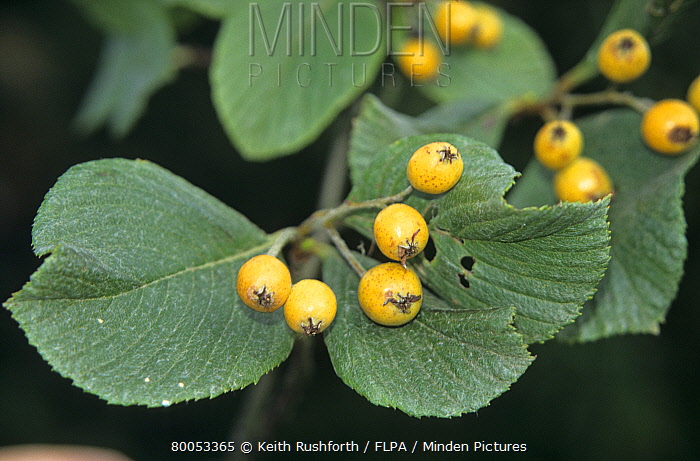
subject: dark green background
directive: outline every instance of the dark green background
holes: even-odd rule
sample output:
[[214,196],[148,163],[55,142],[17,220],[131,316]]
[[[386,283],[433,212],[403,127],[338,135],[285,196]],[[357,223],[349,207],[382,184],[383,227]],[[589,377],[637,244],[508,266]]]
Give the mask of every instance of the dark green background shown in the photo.
[[[696,166],[688,175],[685,205],[688,223],[689,256],[680,292],[659,335],[618,337],[590,344],[569,346],[553,341],[531,348],[538,358],[511,390],[477,413],[449,420],[411,418],[397,411],[373,406],[341,382],[333,371],[321,340],[314,342],[314,366],[306,386],[286,389],[281,381],[289,362],[270,378],[274,400],[261,419],[266,440],[307,441],[405,441],[410,447],[414,441],[526,443],[529,450],[520,459],[697,459],[700,406],[696,391],[698,372],[698,280],[700,276],[699,170]],[[117,156],[150,159],[189,180],[248,216],[267,231],[297,224],[314,210],[332,129],[300,154],[263,164],[244,163],[228,142],[212,108],[205,69],[184,69],[174,83],[155,94],[144,117],[125,140],[111,140],[104,132],[82,139],[71,130],[70,121],[92,76],[102,38],[88,27],[70,4],[60,1],[15,1],[0,5],[0,299],[18,290],[40,263],[31,252],[31,222],[44,194],[70,165],[92,159]],[[21,443],[69,443],[112,447],[138,460],[170,458],[171,441],[226,440],[241,426],[241,410],[254,398],[254,387],[213,399],[158,409],[111,406],[71,385],[70,381],[53,372],[30,345],[7,311],[0,309],[0,446]],[[547,44],[561,73],[576,63],[593,40],[612,2],[553,1],[527,2],[513,0],[496,3],[521,18],[538,31]],[[654,59],[650,73],[629,87],[639,94],[654,98],[683,97],[688,83],[700,73],[700,7],[694,2],[672,27],[667,41],[652,45]],[[527,160],[532,137],[540,122],[535,119],[519,119],[510,125],[500,153],[519,170]],[[190,43],[209,45],[216,32],[216,23],[196,23],[184,38]],[[423,99],[405,96],[402,111],[415,112],[426,105]],[[604,83],[598,79],[586,88],[601,89]]]

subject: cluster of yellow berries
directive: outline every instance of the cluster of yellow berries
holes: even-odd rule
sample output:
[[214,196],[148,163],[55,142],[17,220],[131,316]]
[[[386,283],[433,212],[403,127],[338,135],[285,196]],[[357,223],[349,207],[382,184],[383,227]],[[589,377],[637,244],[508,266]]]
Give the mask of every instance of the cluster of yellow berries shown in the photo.
[[361,308],[370,319],[379,324],[389,326],[398,326],[407,323],[417,315],[422,303],[422,285],[419,278],[412,269],[406,266],[406,260],[419,254],[426,246],[428,239],[427,223],[419,212],[408,205],[397,203],[389,206],[381,211],[376,217],[373,230],[377,246],[384,255],[395,262],[382,263],[368,270],[361,278],[358,288],[358,298]]
[[[688,102],[677,99],[665,99],[656,103],[645,112],[641,125],[641,133],[646,144],[652,149],[662,154],[676,155],[685,151],[696,142],[700,124],[697,113],[700,109],[700,85],[697,78],[689,88],[687,98]],[[623,29],[610,34],[601,45],[598,55],[598,66],[601,73],[611,81],[621,83],[629,82],[639,77],[648,69],[651,59],[649,47],[643,36],[631,29]]]
[[330,287],[321,281],[313,279],[304,279],[292,284],[291,273],[284,263],[274,256],[263,254],[254,257],[245,262],[239,270],[236,283],[237,292],[242,301],[248,306],[259,312],[272,312],[283,306],[285,319],[290,328],[296,332],[307,335],[314,335],[326,329],[332,322],[335,317],[337,308],[337,301],[334,293]]
[[[427,223],[421,214],[411,206],[401,203],[394,203],[381,210],[375,218],[373,229],[374,238],[379,249],[385,256],[395,262],[382,263],[366,271],[359,282],[358,300],[362,309],[369,318],[380,325],[395,326],[406,324],[418,314],[422,303],[422,285],[416,273],[405,264],[407,260],[419,254],[426,247],[429,237]],[[290,328],[299,334],[314,335],[326,329],[334,320],[337,309],[337,299],[331,288],[323,282],[313,279],[305,279],[293,284],[289,270],[283,262],[274,256],[263,254],[251,258],[242,265],[237,276],[236,286],[238,295],[246,305],[259,312],[272,312],[283,306],[285,319]],[[457,148],[447,142],[435,142],[426,145],[415,151],[409,160],[406,172],[409,182],[415,190],[432,194],[441,194],[452,188],[460,180],[463,170],[463,161]]]
[[[435,12],[435,25],[441,40],[446,44],[458,46],[471,45],[480,49],[487,49],[495,47],[500,41],[502,34],[502,22],[497,12],[493,9],[483,4],[473,5],[469,2],[460,0],[444,0],[439,3]],[[435,78],[439,72],[439,67],[442,62],[442,55],[436,43],[431,40],[420,37],[412,36],[404,43],[401,52],[397,56],[397,63],[400,70],[414,81],[423,82]]]
[[444,42],[459,46],[470,44],[478,48],[488,49],[494,47],[500,40],[502,33],[502,23],[496,11],[483,4],[473,5],[469,2],[460,0],[447,0],[440,3],[437,8],[435,15],[435,21],[440,37]]
[[[373,234],[378,248],[386,257],[394,261],[380,264],[368,270],[361,278],[358,288],[358,298],[360,306],[369,318],[380,325],[391,326],[399,326],[410,322],[418,313],[422,304],[422,285],[417,274],[406,265],[406,261],[422,252],[428,243],[429,233],[426,221],[416,209],[403,203],[395,203],[381,210],[376,216],[373,227]],[[442,194],[454,187],[461,177],[464,166],[461,155],[456,147],[446,142],[434,142],[418,148],[409,159],[406,172],[409,182],[414,189],[429,194]]]
[[534,147],[535,156],[541,164],[548,168],[556,171],[554,179],[554,187],[557,197],[563,201],[576,201],[583,202],[597,200],[612,192],[612,184],[609,177],[603,167],[591,158],[579,156],[583,149],[583,136],[576,124],[567,120],[553,120],[542,126],[535,136]]
[[[585,157],[580,157],[583,147],[583,136],[575,124],[566,120],[557,120],[546,123],[536,134],[533,146],[536,158],[546,167],[556,171],[554,181],[555,193],[560,200],[585,202],[599,199],[612,192],[613,188],[609,176],[602,166],[593,160]],[[641,123],[641,136],[648,147],[659,153],[667,155],[677,155],[687,150],[697,141],[700,124],[698,116],[700,109],[700,76],[688,88],[687,102],[677,99],[665,99],[655,103],[645,111]],[[597,58],[598,69],[604,77],[615,83],[625,83],[637,79],[648,69],[651,59],[650,49],[643,36],[631,29],[624,29],[611,33],[601,44]]]

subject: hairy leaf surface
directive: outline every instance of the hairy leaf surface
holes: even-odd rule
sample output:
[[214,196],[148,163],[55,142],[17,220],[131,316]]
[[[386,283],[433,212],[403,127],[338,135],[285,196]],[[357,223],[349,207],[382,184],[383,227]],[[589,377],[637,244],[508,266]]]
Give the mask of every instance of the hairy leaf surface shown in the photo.
[[[654,152],[644,145],[639,130],[641,116],[632,110],[616,109],[577,120],[586,140],[583,154],[596,160],[609,172],[615,192],[610,208],[611,258],[608,270],[595,297],[584,307],[582,318],[561,334],[563,338],[582,341],[598,339],[618,334],[633,333],[657,333],[676,294],[683,271],[683,264],[687,254],[686,225],[682,205],[685,173],[697,162],[700,151],[699,146],[677,157],[664,156]],[[519,206],[551,204],[556,200],[552,191],[552,175],[533,162],[527,169],[523,178],[514,189],[508,200]]]
[[[476,411],[507,390],[522,374],[533,359],[522,342],[522,338],[511,325],[514,311],[511,307],[488,309],[466,310],[452,306],[424,290],[423,306],[417,318],[405,326],[394,328],[377,325],[364,316],[357,300],[357,286],[360,278],[337,256],[326,259],[324,266],[324,278],[338,295],[338,315],[327,331],[325,339],[336,372],[345,383],[375,404],[399,409],[412,416],[429,416],[450,417]],[[366,257],[363,262],[368,266],[374,263]]]
[[204,398],[249,385],[289,356],[293,338],[280,312],[261,314],[243,305],[236,294],[235,281],[239,266],[254,254],[264,252],[269,244],[268,236],[241,215],[189,183],[150,162],[109,158],[77,165],[66,172],[47,195],[37,215],[33,231],[33,245],[38,256],[48,256],[24,288],[6,303],[28,338],[52,367],[81,387],[112,403],[158,406],[186,400]]

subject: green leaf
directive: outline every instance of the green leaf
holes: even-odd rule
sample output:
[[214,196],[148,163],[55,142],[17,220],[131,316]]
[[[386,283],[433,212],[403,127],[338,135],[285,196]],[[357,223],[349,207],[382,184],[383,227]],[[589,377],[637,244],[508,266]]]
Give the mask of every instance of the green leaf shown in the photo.
[[453,100],[435,106],[417,117],[416,121],[424,134],[439,132],[446,132],[460,134],[482,142],[496,149],[500,145],[506,125],[512,113],[512,109],[508,103],[496,103],[483,99],[474,98]]
[[597,54],[597,50],[605,38],[610,34],[618,30],[628,28],[635,29],[644,35],[651,23],[650,9],[653,6],[646,0],[618,0],[614,2],[604,24],[590,49],[587,54],[586,59],[594,61]]
[[504,102],[523,97],[535,99],[545,97],[552,90],[556,75],[554,64],[544,44],[535,31],[519,19],[500,9],[496,9],[503,22],[503,34],[501,42],[493,49],[483,50],[468,46],[451,46],[449,55],[444,56],[444,65],[449,66],[443,72],[449,76],[449,82],[438,85],[423,85],[420,90],[437,102],[466,99],[481,101]]
[[[525,168],[521,178],[517,182],[507,196],[507,201],[512,205],[520,208],[534,206],[552,205],[558,202],[553,186],[554,172],[545,167],[533,157]],[[585,156],[591,156],[587,153],[591,150],[587,146],[588,139],[584,142]],[[580,120],[576,120],[577,125]]]
[[76,385],[112,403],[155,406],[209,397],[253,383],[288,356],[294,340],[280,312],[266,315],[249,309],[237,298],[235,280],[239,266],[252,255],[265,251],[270,242],[266,234],[233,210],[186,181],[149,162],[111,159],[84,163],[69,169],[49,192],[37,213],[32,238],[38,256],[49,255],[28,283],[6,303],[30,341],[57,372],[73,380]]
[[[641,115],[629,109],[615,109],[577,120],[585,139],[584,155],[594,158],[608,171],[614,186],[615,194],[610,206],[611,258],[607,272],[593,300],[584,306],[582,317],[572,326],[562,332],[561,337],[569,340],[588,341],[626,333],[657,333],[676,294],[683,271],[683,264],[687,253],[685,233],[686,225],[682,207],[685,174],[698,161],[700,146],[678,157],[670,157],[657,154],[645,146],[639,133]],[[510,202],[522,205],[536,205],[554,202],[550,175],[542,172],[541,168],[530,167],[509,198]]]
[[[296,152],[314,140],[342,110],[373,82],[384,56],[381,14],[375,2],[351,4],[335,0],[293,3],[272,0],[265,2],[247,4],[225,18],[215,44],[213,61],[210,74],[214,103],[222,123],[231,140],[246,159],[262,161]],[[343,30],[338,30],[340,14]]]
[[[324,261],[323,277],[338,296],[338,312],[334,322],[327,331],[325,339],[335,371],[346,384],[375,404],[399,409],[412,416],[451,417],[478,410],[505,391],[522,375],[533,359],[522,343],[522,339],[512,326],[513,309],[508,307],[476,310],[467,310],[452,307],[425,290],[423,305],[417,318],[407,325],[397,328],[379,326],[368,319],[362,312],[357,300],[358,277],[336,254]],[[372,261],[364,257],[363,261],[368,267]]]
[[363,179],[369,165],[377,154],[378,150],[404,137],[420,134],[420,130],[417,126],[413,117],[400,113],[385,105],[375,96],[371,94],[366,94],[361,101],[359,114],[353,121],[353,127],[349,144],[348,160],[351,182],[356,185],[365,181]]
[[436,106],[417,117],[412,117],[398,112],[386,106],[375,95],[367,94],[362,101],[359,115],[356,117],[350,142],[349,159],[351,178],[353,183],[363,182],[365,170],[376,154],[378,147],[390,144],[399,139],[413,135],[440,132],[461,134],[483,142],[493,147],[499,144],[510,114],[506,104],[494,104],[478,100],[470,101],[462,100],[445,103]]
[[[427,285],[451,303],[467,309],[488,309],[515,306],[516,310],[515,325],[527,344],[545,340],[579,316],[581,305],[592,295],[605,270],[608,259],[607,200],[585,204],[565,204],[539,208],[516,209],[505,202],[502,195],[512,186],[516,172],[502,161],[495,151],[482,143],[457,135],[433,134],[405,138],[380,150],[368,167],[363,182],[355,184],[347,200],[358,201],[395,194],[408,186],[405,171],[409,157],[419,147],[432,141],[448,141],[460,150],[465,166],[461,181],[450,191],[438,197],[414,192],[405,202],[433,217],[429,224],[437,253],[430,261],[424,254],[410,261]],[[347,220],[355,228],[370,238],[373,215],[365,214]],[[460,276],[468,285],[468,289],[460,283]]]
[[78,129],[84,132],[92,132],[106,124],[113,135],[119,137],[126,135],[143,113],[152,94],[175,77],[175,68],[172,57],[175,41],[175,31],[164,7],[152,0],[126,0],[119,2],[96,2],[85,0],[73,0],[91,22],[106,33],[95,76],[86,93],[74,121]]
[[241,6],[236,2],[232,2],[229,0],[158,0],[163,4],[171,7],[176,6],[187,8],[198,13],[213,19],[220,19],[238,6]]

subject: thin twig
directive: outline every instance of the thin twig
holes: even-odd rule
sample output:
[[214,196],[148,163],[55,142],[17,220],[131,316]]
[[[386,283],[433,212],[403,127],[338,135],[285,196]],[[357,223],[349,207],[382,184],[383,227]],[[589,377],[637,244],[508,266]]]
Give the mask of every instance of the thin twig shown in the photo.
[[346,261],[361,278],[365,274],[366,270],[354,256],[344,240],[339,233],[334,227],[327,227],[326,230],[331,240]]
[[390,204],[403,201],[414,191],[410,184],[407,188],[400,192],[391,196],[379,198],[358,202],[345,202],[337,207],[328,209],[320,210],[314,213],[299,226],[299,234],[306,235],[315,229],[333,226],[333,225],[347,216],[363,210],[380,209],[385,207]]
[[627,106],[636,110],[641,113],[646,112],[653,102],[652,100],[637,97],[630,93],[624,92],[618,92],[614,90],[608,90],[600,92],[587,94],[570,94],[562,96],[562,107],[571,107],[587,105],[620,105]]
[[298,237],[297,231],[297,227],[289,227],[280,230],[275,233],[276,235],[275,239],[273,243],[267,252],[268,255],[276,257],[281,251],[285,245]]

